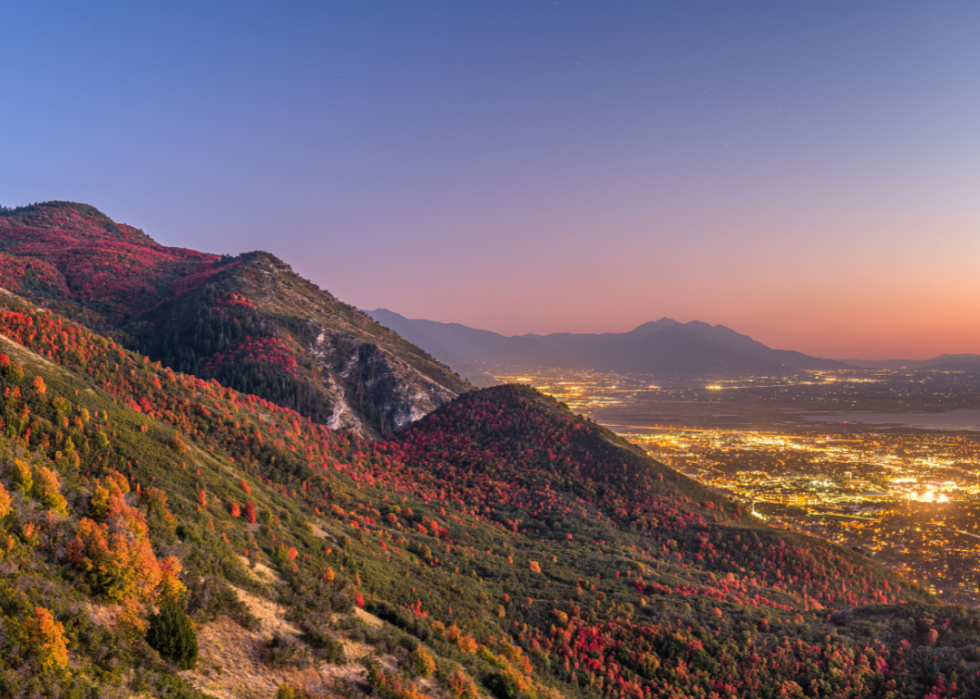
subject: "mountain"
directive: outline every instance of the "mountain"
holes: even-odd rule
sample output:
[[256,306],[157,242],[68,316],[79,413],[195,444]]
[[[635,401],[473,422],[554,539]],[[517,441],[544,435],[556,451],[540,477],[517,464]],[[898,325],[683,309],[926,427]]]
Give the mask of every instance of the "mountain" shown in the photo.
[[490,331],[474,329],[457,323],[442,323],[425,320],[411,320],[386,309],[377,309],[368,313],[371,318],[418,346],[437,348],[438,356],[450,366],[472,361],[492,362],[499,361],[517,365],[558,365],[571,360],[563,351],[555,349],[530,337],[506,337]]
[[[6,634],[2,643],[4,696],[139,693],[151,696],[316,696],[373,692],[383,697],[493,695],[501,697],[664,695],[681,682],[695,696],[717,690],[766,696],[813,685],[825,692],[873,697],[889,681],[893,690],[920,697],[956,682],[970,692],[974,676],[959,670],[980,620],[969,610],[934,608],[927,595],[851,551],[746,521],[736,505],[648,458],[642,451],[531,389],[510,386],[469,393],[396,433],[392,440],[371,442],[325,429],[287,409],[163,367],[12,296],[0,302],[0,375],[6,427],[0,440],[45,488],[17,489],[26,471],[14,462],[1,477],[12,506],[0,526],[15,535],[5,548],[4,628],[19,612],[24,635]],[[180,670],[150,647],[146,604],[172,598],[193,621],[200,654],[192,669]],[[910,627],[915,647],[901,645]]]
[[171,699],[325,697],[516,699],[751,696],[966,697],[978,695],[977,609],[938,605],[930,594],[854,551],[755,522],[739,505],[651,459],[645,452],[546,396],[522,385],[467,392],[380,440],[332,429],[275,402],[173,369],[5,290],[0,303],[0,697],[166,697]]
[[980,372],[980,354],[943,354],[931,359],[921,360],[868,360],[850,359],[842,360],[852,365],[864,368],[894,370],[909,369],[916,370],[965,371],[973,373]]
[[668,318],[645,323],[626,333],[586,334],[563,333],[509,337],[483,330],[477,330],[458,324],[408,319],[385,308],[367,312],[373,318],[452,366],[460,367],[469,362],[493,362],[525,367],[584,368],[645,374],[653,376],[730,377],[745,375],[782,375],[809,369],[848,368],[844,362],[811,357],[795,351],[776,350],[726,327],[695,321],[683,324]]
[[474,387],[423,351],[295,273],[272,254],[257,252],[231,257],[162,246],[138,229],[114,222],[93,207],[69,202],[51,202],[0,212],[0,285],[109,335],[121,343],[171,367],[273,400],[332,428],[348,428],[363,434],[387,434]]

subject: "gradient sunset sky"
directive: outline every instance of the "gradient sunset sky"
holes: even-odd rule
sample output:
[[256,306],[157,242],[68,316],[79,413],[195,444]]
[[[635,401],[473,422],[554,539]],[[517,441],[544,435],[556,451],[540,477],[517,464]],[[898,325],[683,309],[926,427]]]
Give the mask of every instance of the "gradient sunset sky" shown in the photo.
[[54,199],[88,202],[117,220],[141,227],[162,244],[229,253],[267,249],[343,300],[366,309],[384,306],[410,317],[459,322],[508,334],[623,331],[662,316],[724,324],[770,345],[833,357],[922,358],[945,352],[980,352],[980,2],[757,2],[456,0],[441,2],[10,2],[1,11],[0,205],[13,206]]

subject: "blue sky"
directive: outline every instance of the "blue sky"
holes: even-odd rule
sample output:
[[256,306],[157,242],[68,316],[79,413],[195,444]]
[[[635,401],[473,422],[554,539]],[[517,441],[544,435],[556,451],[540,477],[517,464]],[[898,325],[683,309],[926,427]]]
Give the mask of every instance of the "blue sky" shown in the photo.
[[975,262],[980,254],[980,4],[963,2],[459,2],[15,3],[3,9],[0,203],[10,206],[52,199],[83,201],[146,231],[162,243],[219,252],[268,249],[349,303],[512,333],[623,330],[663,315],[729,325],[772,345],[837,356],[925,355],[980,350]]

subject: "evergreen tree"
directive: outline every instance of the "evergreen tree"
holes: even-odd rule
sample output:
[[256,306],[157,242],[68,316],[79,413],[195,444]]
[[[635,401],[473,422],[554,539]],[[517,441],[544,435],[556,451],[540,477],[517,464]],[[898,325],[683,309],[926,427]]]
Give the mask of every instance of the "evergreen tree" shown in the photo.
[[194,668],[198,654],[198,644],[191,620],[174,604],[165,602],[161,607],[160,612],[151,617],[146,639],[149,645],[160,653],[163,658],[175,664],[182,669],[186,670]]

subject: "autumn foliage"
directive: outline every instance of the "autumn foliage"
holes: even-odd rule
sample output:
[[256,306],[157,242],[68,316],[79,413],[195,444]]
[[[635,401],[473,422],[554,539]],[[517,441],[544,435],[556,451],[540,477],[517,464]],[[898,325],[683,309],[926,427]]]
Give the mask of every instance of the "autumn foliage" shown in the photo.
[[68,652],[63,623],[55,621],[50,611],[42,607],[36,607],[32,615],[24,619],[21,628],[23,643],[36,658],[41,671],[56,670],[65,670],[68,666]]

